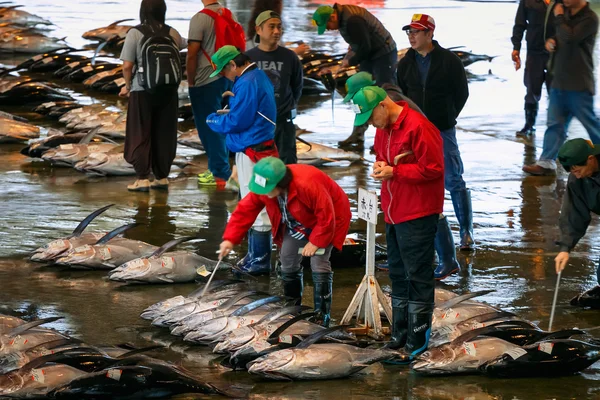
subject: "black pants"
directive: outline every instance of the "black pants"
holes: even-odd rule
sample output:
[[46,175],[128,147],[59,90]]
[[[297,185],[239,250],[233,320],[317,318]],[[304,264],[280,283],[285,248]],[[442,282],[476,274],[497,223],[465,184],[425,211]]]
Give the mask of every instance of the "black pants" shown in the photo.
[[547,66],[549,55],[546,53],[538,54],[540,53],[528,53],[526,59],[524,75],[524,84],[527,89],[525,100],[525,104],[537,104],[541,98],[542,86],[546,82],[546,88],[549,93],[550,87],[550,75],[547,71]]
[[178,98],[176,89],[169,89],[153,94],[143,91],[130,92],[128,105],[124,154],[125,160],[134,166],[138,179],[147,179],[152,171],[156,179],[162,179],[168,176],[176,153],[177,141],[177,130]]
[[397,52],[395,48],[394,50],[387,54],[372,60],[365,60],[360,63],[360,70],[368,72],[372,74],[377,86],[381,87],[384,83],[397,84],[396,72],[397,60]]
[[432,262],[434,255],[434,241],[437,229],[439,215],[436,214],[397,224],[386,224],[386,235],[389,271],[389,276],[392,282],[392,296],[409,302],[409,312],[429,312],[433,310],[434,302],[434,291],[435,283]]
[[277,119],[274,139],[279,153],[279,158],[286,164],[297,164],[296,136],[296,130],[293,121],[285,118]]

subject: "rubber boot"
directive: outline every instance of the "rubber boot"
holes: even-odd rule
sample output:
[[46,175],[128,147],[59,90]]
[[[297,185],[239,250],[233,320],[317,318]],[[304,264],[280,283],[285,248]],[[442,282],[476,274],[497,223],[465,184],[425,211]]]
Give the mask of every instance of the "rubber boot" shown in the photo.
[[314,287],[314,308],[317,315],[315,316],[313,321],[325,327],[328,327],[330,322],[331,305],[332,301],[332,291],[333,273],[317,273],[313,272],[312,275]]
[[432,320],[432,306],[420,303],[410,303],[408,307],[408,324],[406,345],[395,354],[394,358],[386,362],[393,364],[408,364],[416,359],[416,357],[427,350],[431,330]]
[[284,295],[293,299],[296,300],[294,305],[300,306],[302,301],[303,287],[303,272],[302,268],[295,272],[282,272],[281,277],[283,284]]
[[405,346],[407,340],[408,324],[408,301],[404,298],[399,298],[392,296],[392,320],[393,318],[391,329],[392,329],[390,342],[383,347],[396,350]]
[[436,280],[441,280],[454,273],[460,271],[460,266],[456,259],[456,252],[452,233],[447,218],[442,215],[438,222],[437,230],[434,242],[435,250],[438,256],[438,264],[434,272],[434,276]]
[[251,229],[248,234],[248,253],[243,259],[238,262],[237,266],[243,271],[252,275],[270,274],[271,268],[271,254],[272,240],[271,231],[262,232],[254,229]]
[[473,221],[471,195],[470,190],[466,189],[462,190],[454,191],[450,193],[456,216],[460,226],[460,251],[473,251],[475,248],[475,243],[473,237]]
[[368,124],[364,124],[359,126],[354,126],[351,135],[343,141],[338,142],[338,147],[349,147],[353,146],[358,147],[364,147],[364,141],[365,133],[368,128]]
[[516,136],[523,137],[527,137],[527,136],[535,134],[536,129],[535,126],[538,110],[538,104],[536,103],[530,104],[532,103],[525,103],[525,125],[521,130],[516,132]]

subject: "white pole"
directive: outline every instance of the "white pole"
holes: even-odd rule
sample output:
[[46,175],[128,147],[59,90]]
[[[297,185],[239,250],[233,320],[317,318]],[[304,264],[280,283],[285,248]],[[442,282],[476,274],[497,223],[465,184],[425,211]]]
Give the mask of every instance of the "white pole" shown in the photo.
[[204,296],[212,280],[215,275],[220,264],[222,260],[222,257],[219,257],[218,262],[209,279],[204,288],[202,293],[201,298]]
[[557,276],[557,280],[555,290],[552,307],[551,311],[550,320],[549,324],[548,331],[551,331],[552,329],[553,322],[557,300],[559,285],[561,277],[562,271],[560,271]]

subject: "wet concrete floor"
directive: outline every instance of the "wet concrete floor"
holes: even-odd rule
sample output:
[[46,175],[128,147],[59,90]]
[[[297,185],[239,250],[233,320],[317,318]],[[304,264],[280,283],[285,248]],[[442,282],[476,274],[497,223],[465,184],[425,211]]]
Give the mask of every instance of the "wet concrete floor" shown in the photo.
[[[192,291],[195,285],[149,286],[123,286],[106,280],[105,273],[58,270],[29,263],[26,258],[33,249],[55,238],[66,236],[90,211],[114,202],[115,206],[91,224],[91,230],[106,231],[131,221],[145,224],[127,235],[158,246],[175,237],[197,234],[206,240],[181,246],[214,258],[228,214],[235,207],[236,197],[231,193],[198,187],[193,173],[173,169],[170,193],[132,194],[125,189],[131,178],[102,178],[85,176],[71,169],[54,168],[45,163],[28,159],[18,153],[20,145],[3,145],[0,150],[0,305],[35,318],[58,315],[66,317],[52,326],[91,343],[133,342],[142,345],[153,339],[171,347],[158,355],[179,362],[213,379],[256,385],[251,396],[257,399],[374,399],[573,399],[600,398],[600,370],[594,365],[579,376],[557,379],[536,379],[508,380],[477,377],[424,378],[408,373],[404,367],[386,367],[370,375],[341,381],[294,383],[275,383],[256,380],[244,372],[226,372],[209,363],[212,356],[206,349],[186,346],[137,317],[145,307],[160,300]],[[552,258],[556,255],[557,219],[567,175],[546,178],[526,177],[521,171],[521,164],[533,162],[541,150],[546,115],[539,115],[537,136],[530,142],[515,138],[514,132],[523,125],[522,71],[514,72],[510,58],[510,36],[517,3],[494,4],[448,1],[364,1],[392,32],[400,49],[409,45],[400,27],[416,12],[428,12],[437,19],[436,39],[446,47],[463,45],[474,52],[500,56],[490,63],[480,62],[468,67],[470,98],[458,122],[458,139],[465,166],[464,180],[472,191],[477,251],[473,254],[459,254],[462,271],[439,286],[459,293],[487,289],[496,291],[480,299],[547,327],[556,277]],[[116,19],[138,16],[137,0],[58,2],[48,0],[27,0],[27,9],[53,21],[57,26],[54,37],[68,36],[69,43],[79,47],[86,42],[78,36],[86,29],[107,24]],[[598,225],[595,219],[587,234],[573,253],[570,264],[562,277],[554,328],[586,328],[600,325],[600,313],[569,307],[568,299],[595,284],[594,271],[598,255],[597,237]],[[297,124],[313,132],[303,138],[332,146],[350,133],[353,115],[336,95],[333,116],[330,96],[303,98]],[[317,37],[308,20],[317,3],[298,0],[284,2],[285,40],[305,40],[314,48],[340,53],[346,46],[335,32]],[[368,175],[373,156],[366,151],[363,162],[348,166],[344,164],[323,168],[348,194],[355,214],[357,187],[378,190],[378,186]],[[363,269],[338,267],[335,271],[333,317],[340,319],[362,277]],[[201,2],[168,1],[168,22],[186,35],[189,18]],[[225,2],[245,22],[249,16],[249,5],[242,0]],[[276,280],[262,277],[256,285],[262,289],[281,290]],[[458,239],[455,214],[448,195],[445,209]],[[24,113],[42,127],[53,123],[21,109],[8,109]],[[366,225],[354,220],[350,231],[362,236]],[[571,137],[587,137],[580,125],[573,123]],[[80,100],[116,103],[116,98],[91,98],[81,95]],[[311,304],[312,283],[306,278],[305,303]],[[197,151],[180,147],[177,153],[194,158]],[[390,283],[384,272],[376,274],[382,284]],[[368,131],[367,147],[372,144],[374,131]],[[245,254],[240,246],[230,260]],[[547,100],[545,95],[539,109],[546,110]],[[382,217],[377,232],[384,232]],[[204,156],[194,159],[205,164]],[[386,241],[382,233],[377,241]]]

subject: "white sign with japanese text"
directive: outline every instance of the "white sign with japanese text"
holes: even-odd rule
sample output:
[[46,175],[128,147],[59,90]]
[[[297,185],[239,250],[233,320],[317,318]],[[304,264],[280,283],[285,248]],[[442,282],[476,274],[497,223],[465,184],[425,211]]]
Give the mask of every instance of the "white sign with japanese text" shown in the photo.
[[376,193],[365,190],[366,189],[359,188],[358,197],[358,217],[364,220],[373,224],[377,224],[378,204],[378,198]]

